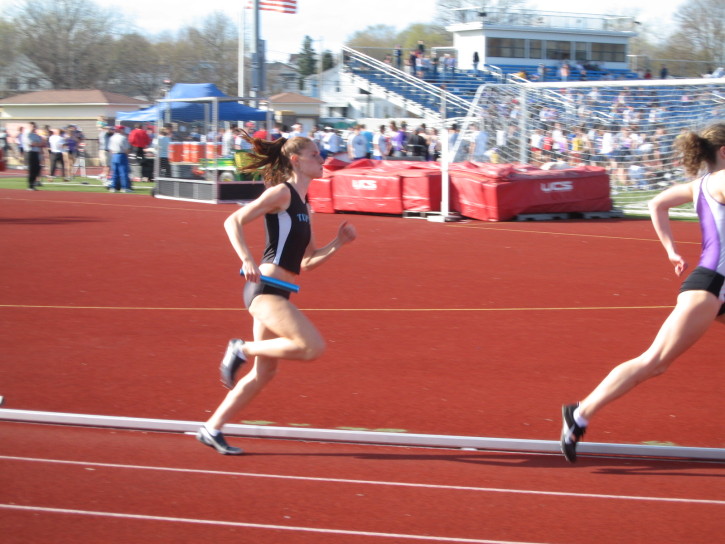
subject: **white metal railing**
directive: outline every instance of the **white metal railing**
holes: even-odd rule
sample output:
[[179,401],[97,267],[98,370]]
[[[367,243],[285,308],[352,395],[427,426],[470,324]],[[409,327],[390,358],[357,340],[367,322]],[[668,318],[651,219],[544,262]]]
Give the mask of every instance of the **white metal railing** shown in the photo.
[[[442,92],[445,94],[447,104],[465,111],[470,108],[472,102],[453,93],[443,90],[439,87],[395,68],[387,64],[346,46],[343,46],[343,53],[348,65],[353,61],[364,67],[372,70],[379,75],[384,75],[409,88],[413,93],[426,98],[432,103],[439,104]],[[423,104],[425,101],[421,99],[419,103],[425,111],[425,116],[435,119],[440,119],[440,112]],[[393,90],[384,88],[388,94],[398,94]],[[400,95],[401,100],[406,101],[411,100]]]

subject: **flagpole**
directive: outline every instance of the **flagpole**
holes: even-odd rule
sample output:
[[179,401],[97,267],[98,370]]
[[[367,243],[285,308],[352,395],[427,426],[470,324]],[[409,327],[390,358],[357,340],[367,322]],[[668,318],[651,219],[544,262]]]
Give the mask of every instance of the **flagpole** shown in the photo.
[[245,15],[246,7],[244,2],[241,2],[241,7],[238,19],[238,87],[237,96],[245,96],[245,74],[244,65],[245,43]]
[[[260,9],[259,0],[254,0],[254,15],[252,44],[251,48],[252,62],[252,86],[250,95],[256,98],[261,87],[261,78],[259,42],[260,38],[259,32],[260,28]],[[258,107],[258,101],[255,101],[254,107]]]

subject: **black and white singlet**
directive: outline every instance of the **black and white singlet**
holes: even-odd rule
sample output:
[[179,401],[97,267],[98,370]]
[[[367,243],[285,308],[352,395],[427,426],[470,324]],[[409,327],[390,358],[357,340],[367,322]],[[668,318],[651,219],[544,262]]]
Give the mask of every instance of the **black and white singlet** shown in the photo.
[[311,238],[311,228],[308,207],[293,186],[287,182],[284,182],[291,194],[290,203],[287,209],[278,213],[265,214],[266,232],[266,246],[261,263],[273,263],[295,274],[299,274],[301,269],[301,262]]

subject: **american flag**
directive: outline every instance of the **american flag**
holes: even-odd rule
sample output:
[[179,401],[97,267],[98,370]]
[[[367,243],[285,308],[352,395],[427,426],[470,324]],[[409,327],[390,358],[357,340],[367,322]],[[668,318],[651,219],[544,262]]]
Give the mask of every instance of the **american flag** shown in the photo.
[[[295,14],[297,10],[297,0],[259,0],[259,6],[260,10],[265,10],[291,14]],[[248,0],[246,7],[249,9],[254,9],[254,3],[252,0]]]

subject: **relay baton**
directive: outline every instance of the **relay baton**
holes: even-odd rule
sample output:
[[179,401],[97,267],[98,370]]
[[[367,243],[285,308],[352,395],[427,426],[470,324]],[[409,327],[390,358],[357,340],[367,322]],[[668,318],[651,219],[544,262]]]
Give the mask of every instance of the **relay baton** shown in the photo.
[[[298,285],[281,280],[273,277],[263,275],[259,277],[263,283],[286,290],[291,292],[298,293],[300,289]],[[240,275],[244,276],[243,270],[240,269]]]

